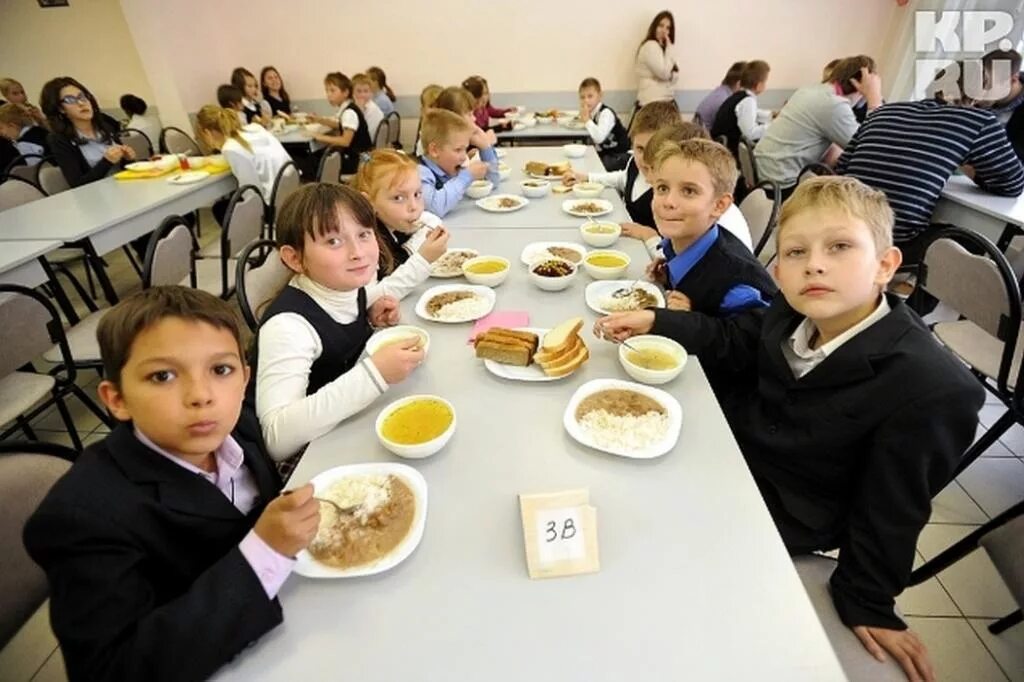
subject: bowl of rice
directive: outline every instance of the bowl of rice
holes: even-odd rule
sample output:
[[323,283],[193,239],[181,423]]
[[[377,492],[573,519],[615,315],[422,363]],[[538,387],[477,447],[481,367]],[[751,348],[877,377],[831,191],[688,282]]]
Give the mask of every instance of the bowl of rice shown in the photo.
[[428,321],[446,323],[461,323],[474,321],[490,313],[496,303],[496,294],[492,288],[478,285],[440,285],[427,290],[416,303],[415,311],[418,316]]
[[610,454],[631,458],[644,459],[662,456],[674,448],[679,437],[682,423],[682,410],[677,400],[663,390],[633,382],[611,379],[595,379],[580,386],[570,400],[563,417],[563,424],[569,435],[583,445]]

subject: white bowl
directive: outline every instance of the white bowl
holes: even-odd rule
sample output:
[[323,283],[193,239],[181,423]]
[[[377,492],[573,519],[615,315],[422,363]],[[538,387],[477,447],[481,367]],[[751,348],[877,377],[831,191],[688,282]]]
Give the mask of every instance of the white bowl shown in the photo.
[[605,188],[603,184],[595,182],[578,182],[573,185],[573,192],[575,196],[582,198],[594,198],[599,197]]
[[480,199],[490,194],[494,187],[493,183],[488,180],[477,180],[470,184],[466,191],[467,196],[473,199]]
[[404,339],[414,336],[420,337],[422,341],[422,345],[425,355],[429,351],[430,341],[429,333],[424,329],[411,325],[399,325],[382,329],[373,334],[367,341],[366,346],[366,352],[368,356],[371,356],[383,347],[393,341]]
[[562,147],[564,152],[568,158],[581,158],[585,156],[587,146],[582,144],[574,143],[572,144],[566,144]]
[[[583,266],[589,275],[595,279],[602,280],[616,279],[622,277],[628,268],[631,261],[630,257],[626,253],[615,250],[605,250],[601,251],[591,251],[583,260]],[[624,261],[623,265],[615,267],[607,267],[591,264],[590,259],[598,255],[606,255],[615,255]]]
[[207,165],[209,161],[206,157],[200,156],[191,156],[187,157],[187,161],[189,168],[195,170],[203,167]]
[[[638,381],[646,384],[657,385],[666,383],[676,378],[682,371],[686,363],[688,355],[684,348],[677,342],[666,337],[655,335],[641,335],[629,338],[628,342],[632,349],[620,344],[618,355],[621,364],[629,376]],[[634,350],[641,351],[648,348],[657,349],[666,352],[676,360],[676,367],[665,370],[657,370],[647,369],[633,363],[629,359]]]
[[[581,239],[587,244],[596,248],[606,248],[611,246],[618,240],[621,235],[622,230],[620,225],[616,223],[595,221],[591,222],[588,221],[580,226]],[[596,231],[599,227],[606,230],[610,229],[610,232]]]
[[178,156],[173,154],[165,154],[155,161],[154,162],[157,168],[164,170],[180,167],[180,162]]
[[[546,291],[560,291],[568,287],[576,275],[578,271],[577,265],[566,259],[553,257],[539,259],[530,266],[530,278],[537,287]],[[549,277],[536,274],[534,271],[537,266],[548,261],[558,261],[566,264],[570,266],[572,270],[568,275],[557,277]]]
[[524,195],[530,198],[540,198],[546,196],[550,190],[551,183],[548,181],[532,179],[524,180],[519,183]]
[[556,118],[556,122],[558,125],[565,126],[577,118],[574,116],[560,116]]
[[[378,416],[375,425],[375,430],[379,441],[385,448],[394,454],[404,458],[415,459],[429,457],[442,449],[450,439],[456,429],[456,413],[450,402],[434,395],[413,395],[394,401],[382,410]],[[445,404],[452,413],[452,421],[446,430],[438,437],[428,442],[414,445],[406,445],[395,443],[385,438],[382,433],[383,421],[398,408],[419,399],[432,399]]]
[[507,164],[501,161],[498,165],[499,180],[502,181],[506,180],[511,174],[511,167]]
[[523,116],[516,122],[521,124],[525,127],[533,127],[537,125],[537,120],[535,116],[531,115],[527,116]]
[[[497,256],[488,256],[484,255],[469,259],[463,263],[462,270],[465,277],[470,283],[484,286],[495,287],[504,282],[510,271],[510,260]],[[484,261],[496,261],[500,262],[505,266],[503,270],[495,273],[474,273],[469,270],[472,265]]]

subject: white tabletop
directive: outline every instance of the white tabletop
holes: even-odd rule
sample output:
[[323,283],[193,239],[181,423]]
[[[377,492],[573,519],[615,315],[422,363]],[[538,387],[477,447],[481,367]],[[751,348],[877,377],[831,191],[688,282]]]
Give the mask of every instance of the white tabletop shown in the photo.
[[1024,195],[1016,197],[1005,197],[992,194],[981,189],[968,177],[961,175],[954,175],[948,181],[941,194],[942,198],[996,219],[1003,223],[1010,223],[1020,226],[1024,226]]
[[[286,619],[221,673],[221,680],[286,680],[340,677],[367,682],[382,680],[597,681],[610,680],[840,680],[845,679],[700,367],[692,358],[681,376],[664,388],[681,401],[683,431],[676,449],[656,460],[625,460],[580,446],[563,431],[562,414],[571,395],[582,382],[599,377],[628,378],[618,365],[615,346],[592,338],[588,330],[596,316],[583,303],[586,274],[564,293],[541,292],[531,284],[517,256],[537,232],[465,230],[458,242],[517,262],[508,280],[497,288],[497,310],[528,310],[534,326],[549,326],[575,315],[585,316],[585,339],[593,357],[576,374],[555,383],[529,384],[504,381],[489,374],[466,343],[471,325],[441,325],[418,320],[411,311],[422,289],[446,280],[430,280],[402,302],[403,321],[426,327],[431,335],[430,356],[415,374],[363,412],[311,444],[291,479],[295,486],[324,470],[343,463],[397,461],[376,442],[373,425],[381,408],[406,394],[435,393],[454,403],[459,428],[442,452],[426,460],[407,461],[427,478],[430,500],[425,532],[418,550],[390,572],[362,579],[317,580],[291,576],[280,593]],[[527,575],[517,495],[587,487],[597,512],[601,571],[588,575],[531,582]],[[636,240],[622,240],[615,246],[633,252],[632,277],[642,273],[644,250]],[[572,239],[571,231],[551,231],[545,239]]]
[[33,202],[0,212],[0,234],[4,240],[13,241],[50,239],[67,242],[90,238],[99,253],[103,254],[155,229],[164,217],[174,214],[184,214],[210,203],[235,189],[238,183],[229,172],[208,177],[197,183],[185,185],[170,184],[164,177],[147,180],[119,181],[110,177]]
[[[546,196],[530,200],[530,204],[524,208],[508,213],[494,213],[485,211],[474,204],[477,200],[466,197],[444,217],[445,226],[455,228],[503,229],[520,228],[567,229],[576,228],[587,220],[564,213],[562,207],[563,201],[579,199],[572,192],[557,194],[549,192]],[[575,170],[590,172],[604,172],[605,169],[593,147],[587,147],[584,158],[568,159],[561,147],[516,147],[501,149],[506,154],[501,160],[511,168],[511,175],[494,189],[492,194],[503,193],[523,196],[519,182],[529,179],[524,170],[527,161],[538,161],[549,163],[569,161]],[[615,189],[606,187],[599,198],[611,201],[614,211],[599,220],[620,223],[630,220],[625,205]],[[560,183],[560,178],[555,178],[551,181],[554,186]]]
[[590,134],[586,129],[570,128],[554,123],[538,123],[536,125],[516,130],[504,131],[497,133],[498,140],[512,142],[522,140],[567,139],[579,140],[590,139]]
[[49,240],[11,241],[0,241],[0,282],[7,284],[18,284],[30,287],[35,287],[45,282],[47,277],[37,258],[61,247],[61,242]]
[[[317,150],[325,145],[312,139],[309,133],[301,128],[287,132],[273,132],[274,136],[283,144],[288,144],[305,145],[311,150]],[[324,133],[328,130],[325,126],[321,126]]]

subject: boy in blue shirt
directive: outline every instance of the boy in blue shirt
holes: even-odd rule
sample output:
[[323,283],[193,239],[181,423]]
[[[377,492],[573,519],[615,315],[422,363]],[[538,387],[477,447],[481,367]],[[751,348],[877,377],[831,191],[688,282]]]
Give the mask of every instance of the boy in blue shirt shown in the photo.
[[480,149],[478,160],[468,161],[467,151],[474,128],[466,119],[453,112],[441,109],[431,109],[424,114],[421,130],[421,139],[424,153],[420,161],[420,173],[425,209],[442,218],[453,209],[463,197],[470,184],[476,180],[489,179],[496,187],[500,180],[497,168],[498,162],[496,151],[491,147]]

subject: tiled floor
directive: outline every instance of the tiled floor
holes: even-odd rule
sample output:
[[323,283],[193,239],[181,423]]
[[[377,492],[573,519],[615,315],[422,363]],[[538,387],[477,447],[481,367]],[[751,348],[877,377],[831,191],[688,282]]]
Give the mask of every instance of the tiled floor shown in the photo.
[[[926,643],[940,680],[955,682],[1024,682],[1024,625],[1019,625],[998,636],[990,634],[986,625],[1014,610],[1015,602],[983,551],[978,551],[924,584],[907,590],[897,601],[910,624]],[[922,534],[918,546],[918,565],[1024,497],[1024,428],[1017,426],[1008,433],[934,500],[932,519]],[[43,608],[0,654],[0,682],[53,682],[66,679],[63,663]],[[68,404],[86,444],[102,438],[107,429],[74,399]],[[109,257],[113,282],[121,294],[138,288],[138,280],[119,251]],[[53,409],[32,422],[41,438],[70,445],[70,439]],[[979,433],[1001,415],[1001,408],[992,398],[979,414]],[[204,217],[203,243],[217,238],[211,217]],[[93,392],[98,381],[95,373],[85,373],[79,382]]]

